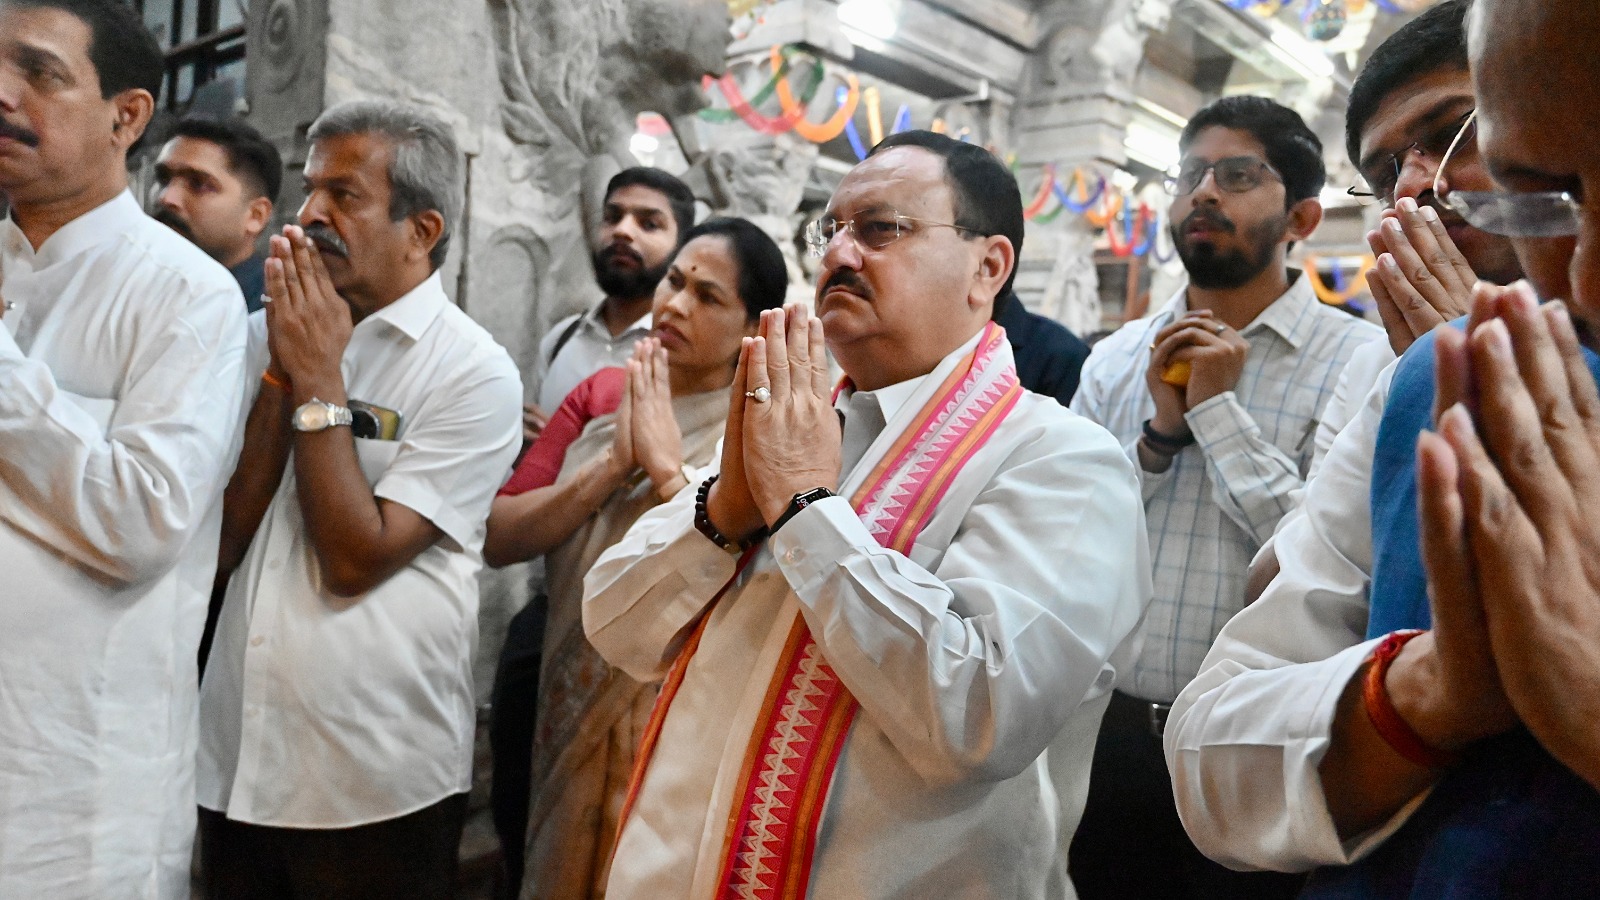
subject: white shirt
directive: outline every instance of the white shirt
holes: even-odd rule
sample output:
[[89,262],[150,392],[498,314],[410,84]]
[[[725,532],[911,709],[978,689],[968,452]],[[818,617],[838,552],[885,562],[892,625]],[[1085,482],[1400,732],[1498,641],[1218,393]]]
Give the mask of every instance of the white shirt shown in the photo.
[[1300,514],[1275,539],[1281,572],[1260,597],[1223,627],[1198,676],[1175,701],[1165,733],[1165,747],[1179,810],[1190,836],[1207,856],[1234,867],[1294,871],[1352,862],[1380,843],[1410,815],[1414,802],[1376,831],[1342,842],[1329,815],[1318,767],[1329,745],[1332,721],[1340,695],[1377,641],[1365,640],[1373,555],[1370,504],[1371,469],[1378,430],[1395,366],[1386,368],[1355,419],[1336,439],[1320,472],[1309,484]]
[[14,303],[0,326],[0,566],[7,584],[0,602],[0,898],[186,898],[194,824],[193,765],[196,737],[196,655],[216,563],[222,491],[237,456],[245,375],[245,314],[238,286],[228,271],[168,228],[147,217],[127,192],[63,226],[35,252],[11,220],[0,222],[4,298]]
[[[539,407],[547,413],[553,413],[574,387],[602,368],[624,365],[631,356],[636,342],[651,335],[653,324],[652,314],[648,312],[619,335],[612,336],[602,314],[603,302],[582,313],[569,316],[556,323],[540,341],[537,358]],[[575,320],[580,324],[558,351],[556,345]]]
[[[474,722],[471,664],[477,643],[478,575],[488,507],[520,447],[521,384],[513,362],[483,329],[447,300],[436,272],[414,290],[357,323],[341,363],[348,396],[400,412],[404,418],[397,441],[356,439],[361,467],[376,496],[407,506],[439,527],[444,537],[359,599],[342,599],[322,590],[319,565],[303,523],[292,459],[245,557],[229,584],[202,692],[202,734],[198,782],[199,804],[239,821],[280,827],[337,828],[396,818],[469,788]],[[266,366],[264,317],[252,318],[252,346],[258,368]]]
[[[1345,365],[1358,347],[1383,334],[1380,328],[1318,301],[1303,275],[1239,333],[1252,344],[1236,387],[1195,406],[1185,417],[1198,443],[1182,450],[1164,473],[1140,472],[1154,563],[1154,596],[1146,622],[1142,652],[1123,691],[1148,700],[1168,702],[1192,679],[1221,626],[1241,608],[1246,574],[1251,559],[1292,504],[1312,461],[1318,420]],[[1151,318],[1130,323],[1096,345],[1086,364],[1071,408],[1110,429],[1139,469],[1137,446],[1143,423],[1156,412],[1145,377],[1154,336],[1188,308],[1185,288]]]
[[[879,546],[843,496],[814,503],[771,538],[713,613],[667,718],[632,813],[623,830],[607,890],[610,898],[709,898],[721,869],[727,815],[754,719],[797,608],[828,659],[860,704],[831,783],[811,873],[810,896],[817,898],[1072,897],[1066,851],[1082,811],[1093,747],[1109,691],[1134,654],[1132,642],[1150,585],[1136,478],[1113,438],[1047,397],[1027,393],[950,486],[908,558]],[[639,680],[662,678],[697,615],[734,572],[734,560],[692,527],[694,491],[646,513],[623,540],[599,559],[586,582],[584,627],[601,654]],[[850,496],[968,349],[962,347],[914,384],[874,392],[887,424],[844,478],[841,493]]]

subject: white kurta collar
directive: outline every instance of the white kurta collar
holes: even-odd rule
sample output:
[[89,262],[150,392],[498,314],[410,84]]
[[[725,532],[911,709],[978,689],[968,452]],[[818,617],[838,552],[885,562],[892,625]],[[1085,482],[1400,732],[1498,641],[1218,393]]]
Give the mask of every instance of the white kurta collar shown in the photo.
[[124,190],[115,197],[72,220],[52,234],[36,253],[12,217],[8,215],[4,222],[3,241],[4,252],[28,261],[37,270],[74,256],[124,232],[144,218],[145,214],[128,190]]

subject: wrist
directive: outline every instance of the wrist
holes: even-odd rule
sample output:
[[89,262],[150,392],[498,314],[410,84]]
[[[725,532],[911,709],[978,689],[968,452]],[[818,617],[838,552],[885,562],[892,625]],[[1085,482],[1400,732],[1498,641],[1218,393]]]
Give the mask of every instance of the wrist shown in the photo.
[[341,406],[347,405],[348,399],[344,383],[341,376],[336,373],[332,376],[321,374],[290,377],[292,392],[296,405],[302,405],[314,398],[321,401]]
[[750,514],[742,516],[727,495],[719,481],[712,481],[705,504],[708,521],[716,530],[732,541],[743,544],[755,539],[765,528],[765,521],[757,510],[748,510]]
[[1146,432],[1153,431],[1159,435],[1176,442],[1185,443],[1193,440],[1193,435],[1183,411],[1179,411],[1176,415],[1159,411],[1146,422]]
[[759,523],[751,527],[733,522],[734,517],[717,501],[721,495],[717,491],[719,476],[713,474],[699,485],[696,496],[694,526],[705,536],[719,547],[731,553],[743,552],[765,537],[765,528]]
[[1427,768],[1439,768],[1452,762],[1453,752],[1474,740],[1455,722],[1459,717],[1453,709],[1438,666],[1438,656],[1432,652],[1432,634],[1396,632],[1381,642],[1363,672],[1363,702],[1367,715],[1390,748],[1415,764]]

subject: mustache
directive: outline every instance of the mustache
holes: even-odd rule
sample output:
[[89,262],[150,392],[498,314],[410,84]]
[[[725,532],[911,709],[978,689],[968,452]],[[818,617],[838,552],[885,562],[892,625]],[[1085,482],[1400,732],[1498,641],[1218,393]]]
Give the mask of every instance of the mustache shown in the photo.
[[152,218],[188,239],[193,240],[193,231],[189,223],[184,220],[173,210],[163,207],[153,214]]
[[1179,224],[1178,233],[1186,232],[1193,224],[1202,223],[1215,230],[1230,232],[1237,230],[1234,223],[1221,214],[1207,208],[1202,207],[1196,209]]
[[0,117],[0,138],[7,138],[12,139],[31,147],[38,147],[40,138],[35,133],[19,125],[14,124]]
[[348,258],[349,254],[348,246],[342,237],[330,227],[319,223],[304,227],[304,234],[321,250],[343,258]]
[[860,275],[852,269],[839,269],[834,272],[824,283],[818,297],[825,295],[831,290],[837,287],[856,293],[866,299],[871,299],[871,289]]
[[607,246],[600,251],[600,255],[604,258],[609,259],[620,257],[625,257],[633,260],[643,266],[643,259],[641,254],[630,246],[618,242]]

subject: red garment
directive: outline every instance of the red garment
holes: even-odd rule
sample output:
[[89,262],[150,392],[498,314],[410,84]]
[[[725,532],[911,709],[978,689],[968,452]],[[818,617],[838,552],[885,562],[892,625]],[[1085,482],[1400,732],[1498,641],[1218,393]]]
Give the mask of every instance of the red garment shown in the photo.
[[579,436],[591,420],[613,412],[619,407],[623,391],[626,387],[626,369],[619,367],[608,367],[600,370],[577,385],[567,396],[519,461],[512,475],[496,496],[512,496],[553,484],[563,464],[567,449]]

